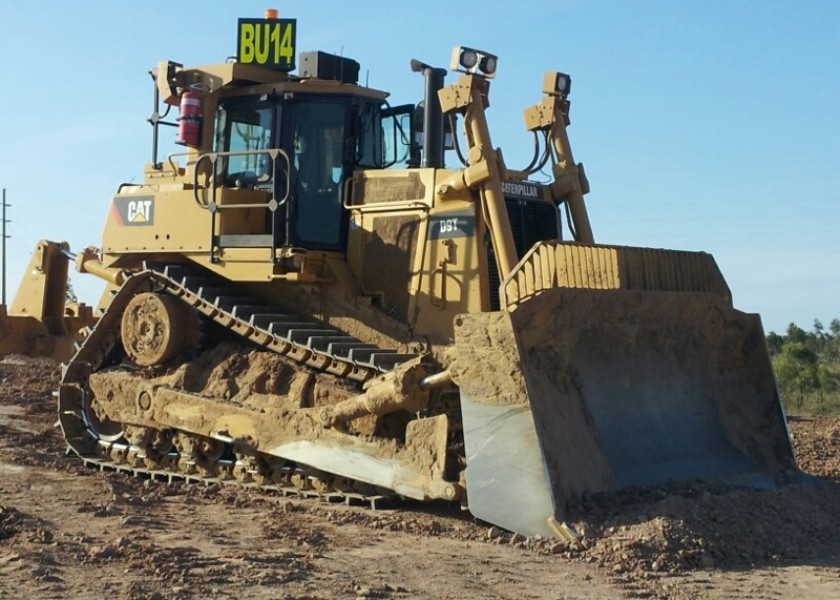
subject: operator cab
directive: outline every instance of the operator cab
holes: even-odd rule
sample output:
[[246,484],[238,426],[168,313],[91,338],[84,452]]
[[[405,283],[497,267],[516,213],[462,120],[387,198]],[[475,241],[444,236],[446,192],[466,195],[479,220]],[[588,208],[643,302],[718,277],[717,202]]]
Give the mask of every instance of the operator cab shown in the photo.
[[[264,19],[240,19],[236,59],[223,64],[186,69],[171,61],[160,63],[152,75],[155,82],[155,111],[149,120],[154,129],[152,154],[154,169],[163,171],[163,163],[158,161],[158,125],[177,126],[176,144],[189,147],[195,203],[211,212],[210,261],[215,262],[218,250],[237,247],[270,247],[273,263],[279,247],[344,252],[347,244],[349,213],[347,206],[353,172],[362,169],[408,168],[420,166],[422,126],[417,120],[418,105],[388,106],[386,93],[358,84],[359,63],[351,59],[320,52],[295,53],[296,20],[268,17]],[[163,120],[174,105],[180,109],[177,124]],[[162,100],[168,106],[162,115],[156,110]]]
[[[343,245],[342,232],[344,219],[341,197],[341,185],[352,168],[352,162],[344,152],[344,137],[350,112],[348,99],[340,98],[326,101],[316,98],[296,97],[290,101],[281,101],[274,97],[265,99],[245,97],[220,102],[216,118],[215,151],[232,153],[222,166],[224,187],[254,187],[267,188],[274,185],[276,179],[283,183],[277,189],[285,189],[288,177],[289,197],[274,214],[279,226],[274,230],[282,237],[276,241],[278,246],[291,245],[316,249],[341,249]],[[271,162],[268,154],[254,152],[273,148],[284,149],[289,158],[288,166],[284,161]]]
[[[355,82],[351,82],[346,93],[318,93],[278,90],[266,94],[220,98],[215,119],[214,152],[230,154],[225,160],[217,164],[218,174],[225,187],[245,187],[275,190],[279,207],[273,212],[275,247],[291,246],[309,249],[341,251],[345,250],[349,213],[344,207],[347,181],[355,169],[405,166],[412,153],[410,123],[413,107],[389,108],[383,99],[366,94],[354,94]],[[282,149],[289,160],[271,160],[269,149]],[[282,85],[277,88],[299,88],[304,86]],[[289,197],[282,198],[287,188]]]

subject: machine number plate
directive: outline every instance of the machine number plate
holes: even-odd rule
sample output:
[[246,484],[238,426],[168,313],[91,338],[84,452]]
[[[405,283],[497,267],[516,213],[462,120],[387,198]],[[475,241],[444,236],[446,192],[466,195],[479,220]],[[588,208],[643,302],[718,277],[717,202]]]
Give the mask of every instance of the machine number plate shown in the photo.
[[456,213],[439,213],[430,217],[429,234],[429,240],[444,239],[458,237],[473,237],[475,234],[475,218],[472,212],[458,212]]
[[237,61],[241,63],[259,65],[286,72],[293,70],[295,66],[296,20],[292,19],[238,19]]

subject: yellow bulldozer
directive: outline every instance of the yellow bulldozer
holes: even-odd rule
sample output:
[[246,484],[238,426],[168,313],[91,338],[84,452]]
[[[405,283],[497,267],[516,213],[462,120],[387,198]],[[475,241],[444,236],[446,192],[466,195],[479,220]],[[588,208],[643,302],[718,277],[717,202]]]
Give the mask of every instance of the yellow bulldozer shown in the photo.
[[[101,314],[65,366],[58,396],[59,423],[71,450],[89,465],[171,479],[220,480],[301,495],[373,503],[389,497],[459,502],[482,520],[524,535],[565,536],[566,503],[585,494],[677,481],[710,480],[769,486],[798,471],[758,317],[734,310],[726,283],[710,254],[595,244],[583,198],[589,187],[582,166],[574,161],[568,139],[570,76],[559,72],[545,73],[540,101],[524,111],[525,128],[534,137],[534,159],[522,170],[511,169],[491,140],[487,119],[489,83],[497,71],[497,56],[464,46],[453,51],[450,68],[458,78],[446,86],[447,70],[413,60],[409,66],[423,78],[424,100],[417,105],[390,106],[387,93],[358,84],[358,62],[322,52],[297,53],[295,19],[239,19],[236,60],[195,68],[166,60],[151,71],[155,98],[152,159],[140,184],[123,184],[113,198],[100,246],[76,256],[76,268],[107,279]],[[171,124],[183,149],[159,161],[159,130]]]
[[[68,261],[76,258],[66,242],[58,243],[41,240],[34,251],[11,306],[0,305],[0,356],[11,353],[33,356],[47,356],[59,362],[69,360],[75,352],[77,344],[83,340],[88,328],[95,324],[97,318],[92,307],[78,302],[68,294]],[[83,259],[98,261],[97,255],[90,249]]]

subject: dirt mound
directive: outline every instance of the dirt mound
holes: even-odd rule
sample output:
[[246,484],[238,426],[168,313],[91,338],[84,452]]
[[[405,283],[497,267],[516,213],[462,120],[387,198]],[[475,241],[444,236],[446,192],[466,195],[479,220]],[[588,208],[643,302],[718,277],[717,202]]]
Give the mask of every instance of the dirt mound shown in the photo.
[[[581,554],[616,572],[635,570],[672,573],[690,569],[729,568],[817,556],[830,550],[836,543],[836,532],[840,530],[840,484],[827,482],[784,485],[779,490],[729,489],[709,486],[648,490],[635,497],[607,498],[601,503],[594,499],[574,524],[583,534]],[[601,518],[593,518],[593,514],[602,514]]]
[[799,417],[791,417],[789,421],[790,432],[794,442],[800,467],[805,471],[817,476],[840,479],[840,418],[829,418],[811,419]]

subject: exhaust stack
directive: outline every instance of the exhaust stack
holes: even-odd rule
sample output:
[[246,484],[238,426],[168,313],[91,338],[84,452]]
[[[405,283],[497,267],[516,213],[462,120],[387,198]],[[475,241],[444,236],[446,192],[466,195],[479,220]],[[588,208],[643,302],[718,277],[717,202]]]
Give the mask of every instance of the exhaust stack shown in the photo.
[[423,156],[421,166],[427,168],[442,168],[444,152],[444,120],[437,92],[443,88],[444,78],[447,73],[446,69],[433,67],[412,58],[410,65],[413,72],[419,72],[423,74],[425,82],[423,126],[424,141],[423,146]]

